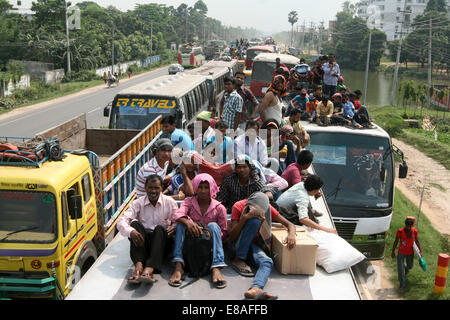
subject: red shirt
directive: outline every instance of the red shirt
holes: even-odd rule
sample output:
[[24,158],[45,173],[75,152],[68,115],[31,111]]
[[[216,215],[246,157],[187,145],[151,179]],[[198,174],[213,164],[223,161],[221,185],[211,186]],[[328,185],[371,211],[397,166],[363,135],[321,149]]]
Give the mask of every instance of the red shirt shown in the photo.
[[[235,203],[232,208],[232,213],[231,220],[238,221],[240,220],[240,217],[242,213],[247,202],[247,199],[245,199]],[[279,213],[276,209],[271,206],[270,205],[271,210],[271,214],[272,222],[279,214]]]
[[356,111],[357,110],[362,106],[360,102],[358,101],[360,100],[354,100],[353,103],[355,107]]
[[289,188],[298,183],[302,182],[306,179],[307,175],[303,176],[302,177],[300,165],[296,162],[291,164],[287,167],[287,168],[283,173],[281,177],[287,181],[288,182],[288,186]]
[[403,230],[406,228],[402,228],[397,231],[396,237],[400,239],[400,244],[398,252],[399,254],[410,255],[414,253],[414,249],[413,248],[414,242],[418,237],[418,232],[417,230],[413,228],[411,229],[412,237],[408,238],[405,231]]

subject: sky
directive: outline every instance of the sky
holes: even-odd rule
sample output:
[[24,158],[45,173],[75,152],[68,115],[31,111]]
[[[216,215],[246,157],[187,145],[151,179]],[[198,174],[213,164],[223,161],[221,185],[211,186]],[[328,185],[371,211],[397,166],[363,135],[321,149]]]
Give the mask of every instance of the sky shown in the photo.
[[[278,32],[291,30],[291,26],[288,22],[288,13],[291,11],[297,11],[299,19],[298,24],[301,28],[304,20],[307,26],[313,21],[316,25],[323,21],[328,28],[328,21],[335,19],[335,14],[340,11],[345,0],[317,0],[313,1],[309,0],[203,0],[208,7],[208,16],[219,20],[225,25],[230,26],[253,27],[268,34],[273,34]],[[193,6],[197,0],[91,0],[104,7],[112,5],[123,11],[134,9],[135,4],[158,3],[176,7],[183,3]],[[83,2],[78,0],[71,0],[72,3]],[[24,3],[32,0],[25,0]]]

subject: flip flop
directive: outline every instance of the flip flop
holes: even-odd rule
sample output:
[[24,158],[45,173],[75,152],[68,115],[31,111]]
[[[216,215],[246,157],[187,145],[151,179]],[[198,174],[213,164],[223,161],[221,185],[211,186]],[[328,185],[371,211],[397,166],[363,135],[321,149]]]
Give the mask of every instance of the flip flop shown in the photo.
[[157,282],[157,280],[153,278],[150,278],[148,273],[144,274],[143,274],[139,277],[138,281],[141,283],[153,283]]
[[182,285],[183,281],[185,278],[185,274],[183,274],[180,280],[174,281],[173,282],[169,280],[168,283],[170,286],[175,287],[180,287]]
[[250,298],[246,297],[245,300],[277,300],[278,298],[278,296],[274,296],[276,295],[263,299],[263,296],[268,293],[264,291],[265,292],[262,292],[256,296],[252,298]]
[[[127,283],[130,284],[138,284],[140,283],[139,278],[140,280],[140,275],[138,278],[132,279],[127,279]],[[139,274],[135,271],[133,271],[131,275],[133,277],[139,276],[137,275]]]
[[254,277],[255,275],[251,269],[252,268],[248,267],[244,268],[233,264],[231,264],[231,267],[239,274],[245,277]]
[[226,287],[227,285],[227,281],[225,280],[219,280],[216,282],[214,282],[212,278],[211,276],[211,280],[216,289],[222,289]]

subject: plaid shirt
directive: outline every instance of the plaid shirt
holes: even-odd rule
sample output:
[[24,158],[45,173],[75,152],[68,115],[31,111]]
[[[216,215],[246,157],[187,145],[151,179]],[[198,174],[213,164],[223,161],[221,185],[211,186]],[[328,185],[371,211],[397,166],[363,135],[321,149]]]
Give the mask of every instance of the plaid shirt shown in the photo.
[[258,177],[254,178],[251,177],[249,181],[246,186],[242,186],[238,176],[235,172],[230,175],[225,177],[220,187],[219,193],[217,194],[216,199],[222,203],[227,209],[227,213],[231,215],[233,205],[238,201],[246,199],[255,192],[259,191],[263,193],[270,191],[274,196],[278,191],[276,188],[266,185],[263,180]]
[[222,120],[226,123],[229,129],[234,129],[235,120],[236,116],[236,113],[241,113],[243,110],[243,101],[242,97],[238,94],[236,90],[233,90],[230,94],[226,93],[224,95]]

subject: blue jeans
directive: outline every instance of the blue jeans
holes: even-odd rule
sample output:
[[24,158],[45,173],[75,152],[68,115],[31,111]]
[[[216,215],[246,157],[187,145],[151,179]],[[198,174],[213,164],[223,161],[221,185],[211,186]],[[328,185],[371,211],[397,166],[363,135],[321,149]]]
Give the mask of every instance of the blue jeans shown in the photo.
[[[409,255],[399,254],[397,256],[397,260],[398,278],[400,283],[400,287],[404,288],[406,285],[405,286],[406,276],[406,272],[412,269],[414,260],[414,254]],[[405,259],[406,261],[406,266],[405,263]]]
[[236,253],[236,257],[244,261],[251,261],[258,269],[255,275],[251,288],[256,286],[263,289],[269,277],[273,267],[273,262],[271,258],[266,255],[262,248],[260,248],[257,244],[253,243],[253,240],[261,226],[261,221],[258,219],[249,219],[246,223],[238,239],[233,244],[233,248]]
[[[213,241],[213,259],[211,269],[214,268],[225,267],[226,265],[224,261],[224,253],[221,236],[221,230],[217,223],[209,223],[207,228],[211,233]],[[183,250],[183,246],[186,232],[187,228],[184,224],[178,223],[176,227],[175,245],[172,263],[181,262],[184,267]]]

